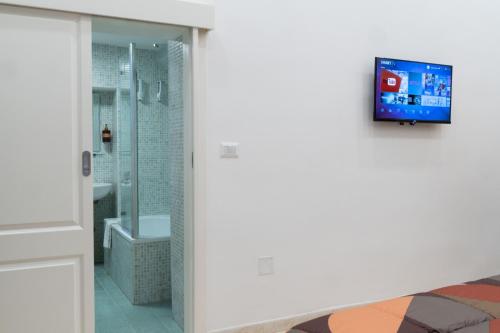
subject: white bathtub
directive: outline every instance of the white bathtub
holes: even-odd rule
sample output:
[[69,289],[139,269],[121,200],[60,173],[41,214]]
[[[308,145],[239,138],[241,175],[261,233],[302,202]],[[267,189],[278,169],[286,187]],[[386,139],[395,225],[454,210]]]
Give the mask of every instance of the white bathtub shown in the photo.
[[[170,238],[170,215],[156,215],[152,216],[139,216],[139,235],[138,239],[133,239],[126,229],[122,228],[121,224],[114,224],[112,227],[132,242],[142,242],[157,241],[166,239]],[[113,219],[109,219],[120,223],[121,219],[119,218],[115,218]]]

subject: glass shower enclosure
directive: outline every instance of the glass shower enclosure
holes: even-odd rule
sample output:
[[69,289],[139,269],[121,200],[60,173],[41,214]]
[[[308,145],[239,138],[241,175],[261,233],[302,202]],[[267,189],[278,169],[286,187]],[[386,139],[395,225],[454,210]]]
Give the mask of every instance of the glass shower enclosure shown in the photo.
[[[182,42],[174,40],[151,44],[139,43],[140,47],[134,42],[128,43],[126,55],[124,47],[120,60],[120,72],[117,93],[118,106],[117,119],[117,143],[118,151],[116,155],[118,193],[117,198],[118,216],[121,220],[121,225],[133,239],[159,237],[168,237],[170,233],[170,199],[176,188],[170,186],[183,176],[178,176],[176,159],[178,154],[183,154],[182,141],[178,140],[181,133],[182,120],[172,116],[182,114],[183,78],[183,54],[178,52],[184,47]],[[168,79],[176,83],[172,85],[172,103],[168,104]],[[169,51],[171,56],[170,64],[167,60]],[[175,176],[173,180],[168,178],[170,175]]]
[[128,50],[128,63],[121,67],[118,93],[119,105],[119,109],[117,122],[118,138],[118,164],[119,172],[118,174],[119,194],[117,198],[122,227],[128,231],[132,238],[139,238],[139,232],[138,185],[138,153],[137,103],[137,79],[136,56],[136,47],[134,43],[130,43]]

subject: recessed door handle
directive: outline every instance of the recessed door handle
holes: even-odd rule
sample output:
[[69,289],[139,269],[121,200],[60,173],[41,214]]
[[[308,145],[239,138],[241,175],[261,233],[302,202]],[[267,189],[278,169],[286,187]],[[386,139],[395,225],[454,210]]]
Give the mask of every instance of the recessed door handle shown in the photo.
[[82,172],[83,176],[88,177],[91,173],[91,153],[88,151],[84,151],[82,154]]

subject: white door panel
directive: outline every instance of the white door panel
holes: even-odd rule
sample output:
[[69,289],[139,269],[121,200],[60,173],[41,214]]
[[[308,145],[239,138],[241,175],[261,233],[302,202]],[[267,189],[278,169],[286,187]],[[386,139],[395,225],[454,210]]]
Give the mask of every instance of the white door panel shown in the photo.
[[0,165],[0,332],[18,333],[33,332],[62,333],[79,332],[93,332],[93,320],[92,177],[83,177],[81,173],[81,155],[84,150],[91,151],[91,18],[80,15],[0,5],[0,140],[3,144]]
[[17,15],[10,11],[1,11],[0,16],[0,69],[7,72],[0,77],[0,98],[1,102],[0,123],[0,132],[7,143],[2,149],[0,181],[3,188],[0,194],[1,226],[8,226],[16,224],[32,224],[48,222],[69,222],[76,223],[79,203],[77,187],[78,161],[71,152],[78,152],[79,142],[76,133],[79,109],[78,100],[79,75],[76,70],[79,44],[79,25],[76,17],[44,16]]
[[[2,300],[0,304],[0,313],[28,314],[22,321],[17,315],[2,318],[0,322],[0,332],[75,332],[79,331],[81,307],[79,299],[81,299],[80,290],[80,263],[78,258],[72,258],[63,260],[5,265],[0,265],[0,284],[11,286],[2,292]],[[50,299],[50,308],[46,303]]]

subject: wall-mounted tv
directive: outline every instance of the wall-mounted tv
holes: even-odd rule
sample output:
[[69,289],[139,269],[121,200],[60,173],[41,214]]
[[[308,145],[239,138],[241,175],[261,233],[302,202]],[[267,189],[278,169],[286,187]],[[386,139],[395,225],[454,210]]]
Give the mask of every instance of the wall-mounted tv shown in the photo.
[[375,88],[374,121],[393,121],[403,123],[407,122],[414,124],[418,122],[451,124],[452,74],[452,66],[437,64],[376,57],[375,62]]

